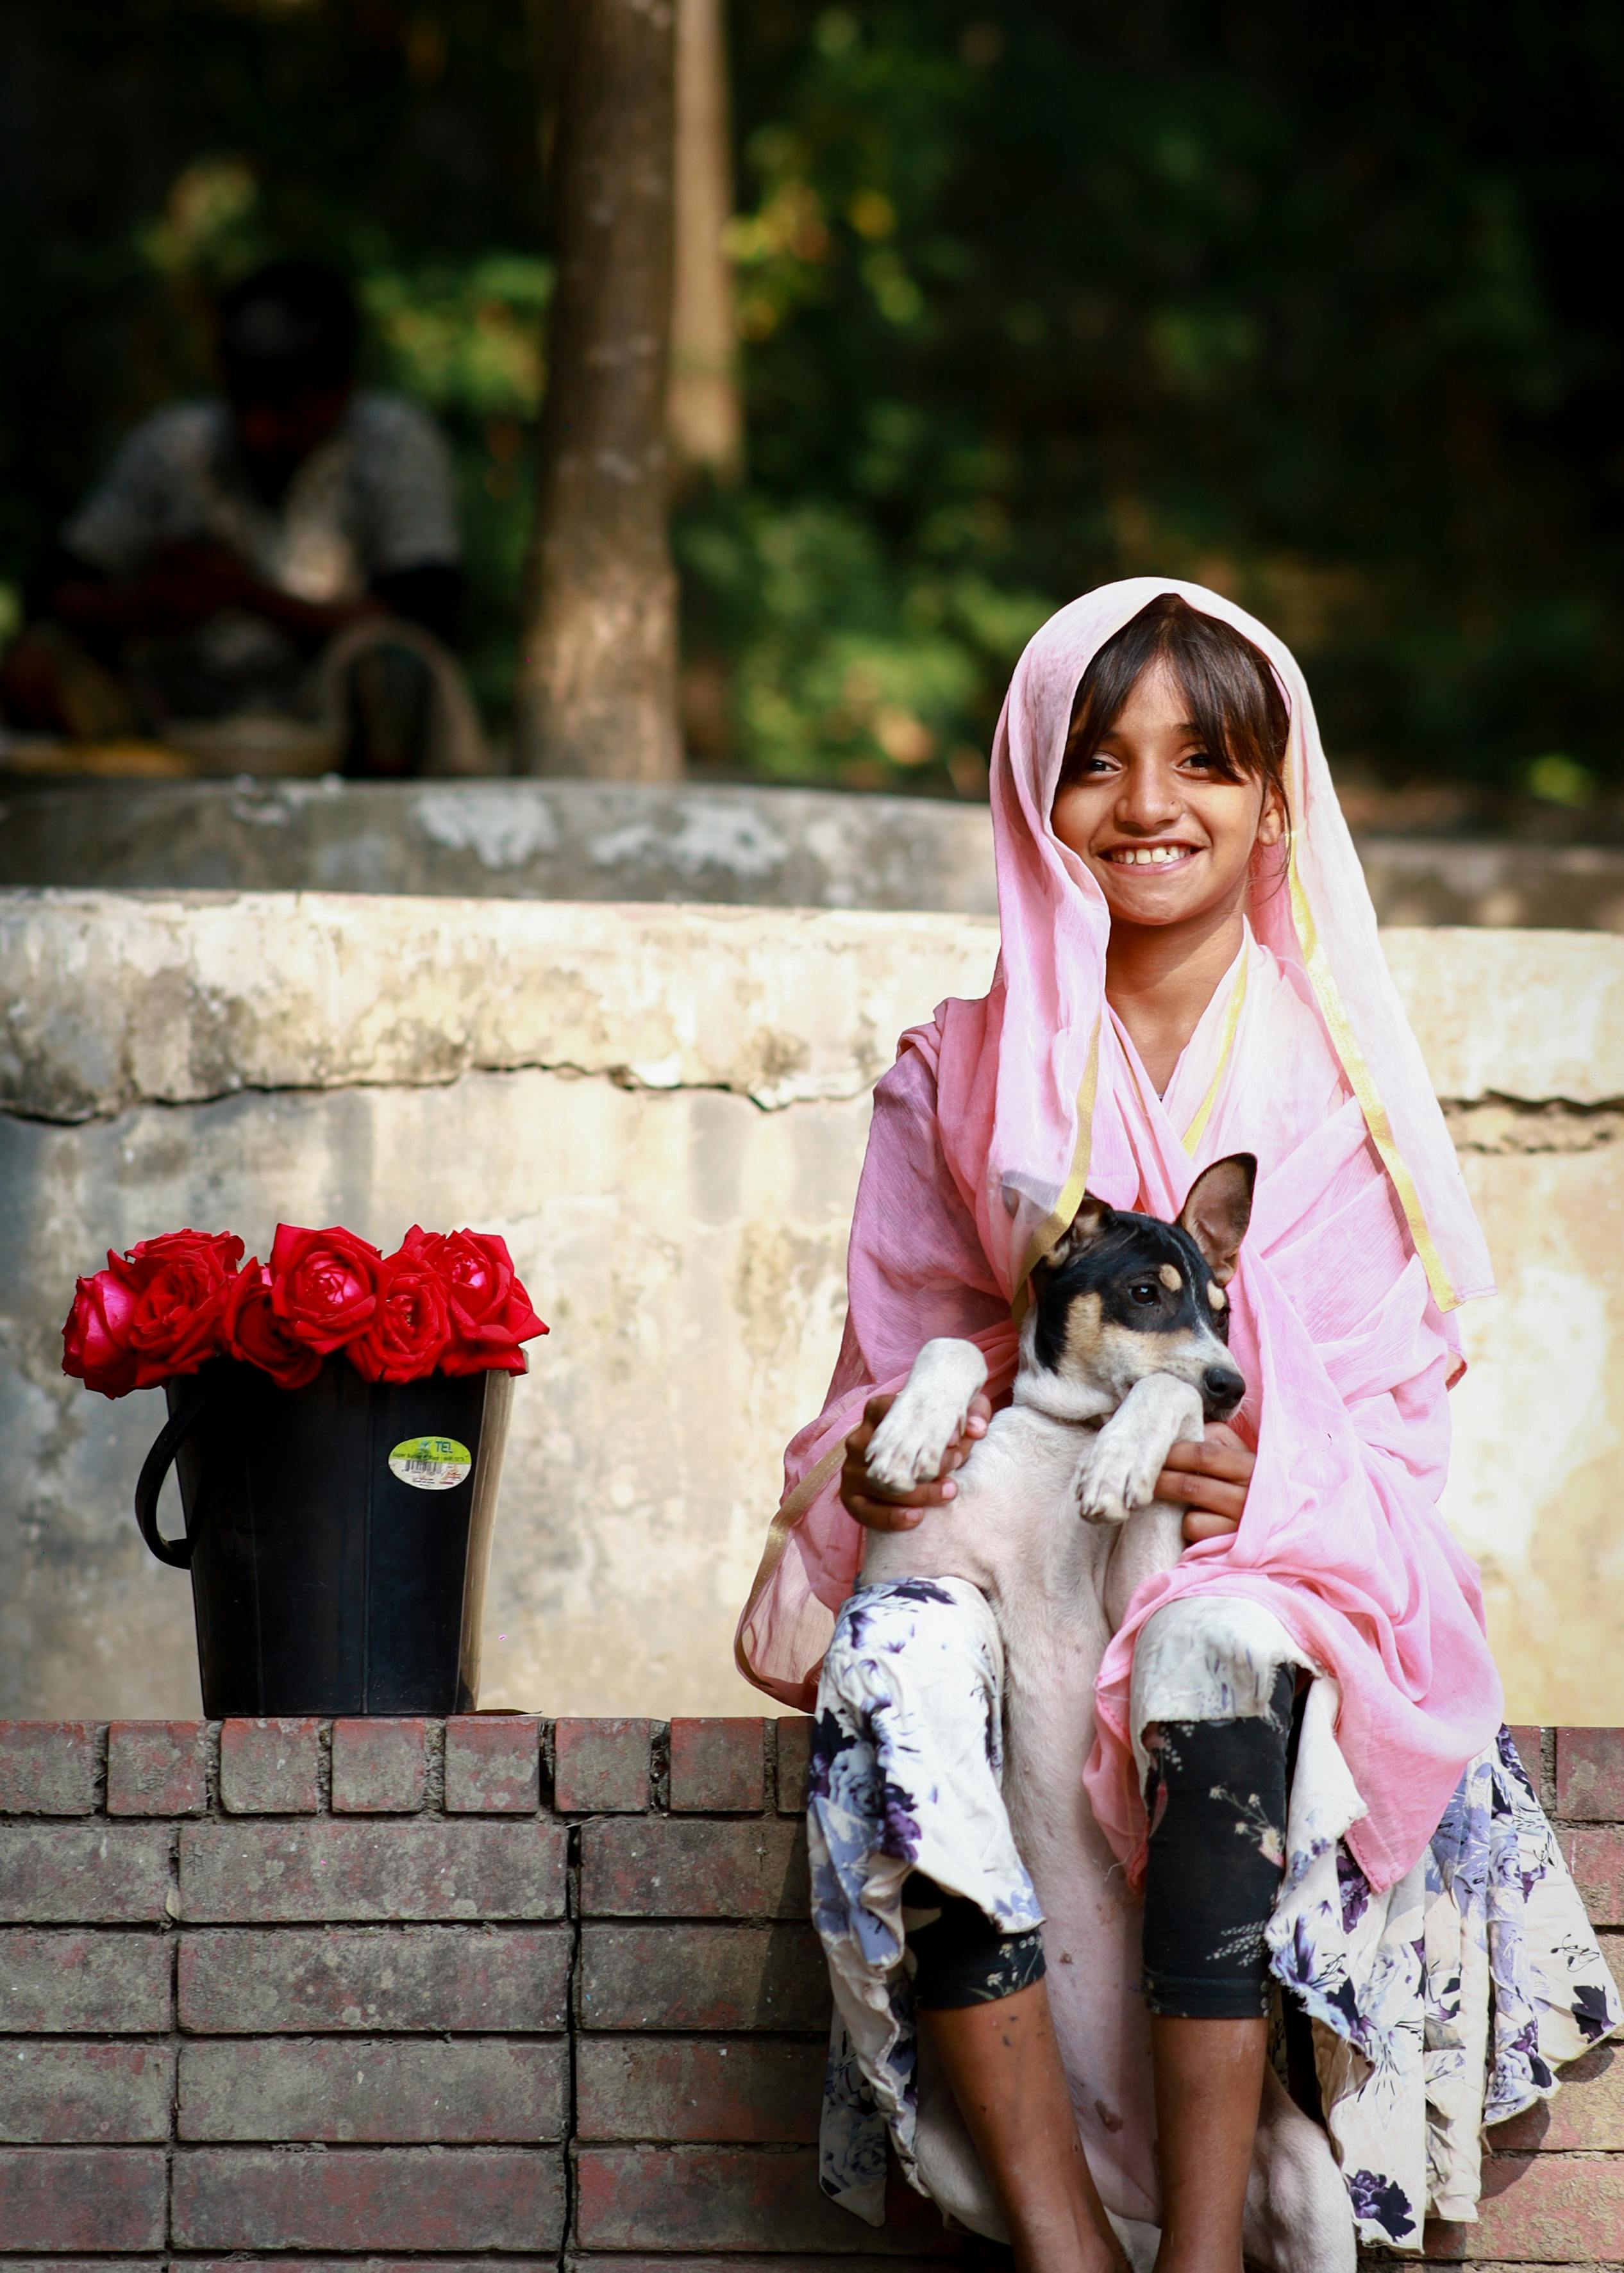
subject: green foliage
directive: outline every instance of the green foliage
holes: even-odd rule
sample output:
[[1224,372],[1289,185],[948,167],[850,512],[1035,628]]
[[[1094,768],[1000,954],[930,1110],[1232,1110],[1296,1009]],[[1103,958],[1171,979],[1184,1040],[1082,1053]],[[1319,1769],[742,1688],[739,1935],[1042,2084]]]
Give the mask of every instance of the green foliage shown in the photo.
[[[973,637],[943,597],[967,577],[1009,601],[1009,626],[1110,575],[1169,571],[1218,585],[1276,624],[1308,664],[1333,748],[1382,767],[1531,784],[1530,754],[1560,746],[1585,779],[1617,777],[1621,452],[1613,423],[1620,358],[1617,296],[1598,287],[1618,225],[1620,183],[1603,155],[1620,87],[1620,21],[1607,8],[1366,11],[1354,21],[1273,7],[1023,4],[995,11],[948,0],[829,11],[766,0],[737,17],[746,214],[735,230],[750,385],[753,529],[817,505],[823,591],[803,572],[797,622],[823,624],[827,656],[816,668],[803,631],[785,671],[765,564],[707,585],[723,621],[701,634],[744,653],[740,724],[746,748],[760,746],[750,693],[759,657],[804,721],[853,636],[928,637],[957,654],[962,708],[940,708],[954,674],[937,664],[914,705],[942,750],[986,739],[1000,693],[1007,644]],[[738,508],[707,502],[701,515],[738,535]],[[687,532],[684,550],[697,581],[713,556]]]
[[[1616,243],[1624,191],[1612,159],[1624,22],[1603,0],[1318,13],[1271,0],[740,0],[732,19],[739,214],[732,229],[750,434],[747,483],[686,499],[677,515],[692,730],[703,758],[777,776],[974,791],[1013,656],[1047,610],[1106,576],[1168,571],[1219,585],[1274,622],[1305,659],[1333,751],[1396,774],[1456,775],[1582,809],[1616,784],[1624,662],[1614,628],[1624,561]],[[148,406],[206,374],[206,289],[267,249],[321,247],[350,266],[372,317],[377,372],[427,397],[453,437],[468,515],[477,685],[498,721],[511,685],[548,280],[528,0],[0,0],[0,280],[13,321],[0,388],[0,584],[15,582],[116,433]]]

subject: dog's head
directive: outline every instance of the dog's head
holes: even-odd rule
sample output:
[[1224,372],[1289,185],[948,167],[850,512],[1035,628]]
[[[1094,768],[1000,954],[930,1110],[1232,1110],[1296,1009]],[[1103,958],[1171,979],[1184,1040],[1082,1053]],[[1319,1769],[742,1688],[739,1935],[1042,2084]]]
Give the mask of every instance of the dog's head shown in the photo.
[[1087,1194],[1072,1225],[1034,1272],[1034,1315],[1029,1351],[1037,1364],[1081,1389],[1099,1392],[1118,1405],[1137,1381],[1153,1373],[1171,1374],[1199,1390],[1209,1421],[1227,1420],[1245,1396],[1244,1379],[1228,1355],[1228,1285],[1249,1219],[1256,1162],[1244,1152],[1215,1162],[1198,1177],[1176,1222],[1112,1209]]

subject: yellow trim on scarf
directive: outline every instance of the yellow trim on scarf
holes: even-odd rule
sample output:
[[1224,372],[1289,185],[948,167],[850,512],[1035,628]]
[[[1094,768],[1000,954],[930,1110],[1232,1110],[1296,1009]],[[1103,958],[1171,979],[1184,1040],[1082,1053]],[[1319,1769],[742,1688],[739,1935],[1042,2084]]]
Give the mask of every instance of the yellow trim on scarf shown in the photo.
[[1031,1240],[1011,1306],[1015,1325],[1022,1324],[1029,1302],[1029,1284],[1031,1273],[1071,1225],[1084,1196],[1090,1162],[1092,1120],[1097,1084],[1102,1014],[1096,1019],[1085,1071],[1077,1099],[1078,1129],[1071,1171],[1051,1213],[1046,1218]]
[[1399,1150],[1388,1114],[1358,1041],[1322,948],[1298,871],[1294,841],[1288,859],[1292,919],[1308,978],[1368,1129],[1404,1213],[1415,1249],[1422,1261],[1437,1309],[1445,1312],[1459,1306],[1460,1302],[1428,1225],[1415,1182]]
[[1232,989],[1223,1036],[1217,1069],[1195,1115],[1180,1139],[1186,1151],[1193,1155],[1211,1116],[1229,1061],[1246,993],[1250,949],[1243,946],[1239,974]]
[[743,1635],[773,1577],[787,1547],[790,1534],[827,1482],[843,1464],[847,1438],[841,1437],[784,1498],[769,1527],[767,1540],[736,1633],[734,1654],[737,1667],[747,1680],[755,1680],[744,1655]]

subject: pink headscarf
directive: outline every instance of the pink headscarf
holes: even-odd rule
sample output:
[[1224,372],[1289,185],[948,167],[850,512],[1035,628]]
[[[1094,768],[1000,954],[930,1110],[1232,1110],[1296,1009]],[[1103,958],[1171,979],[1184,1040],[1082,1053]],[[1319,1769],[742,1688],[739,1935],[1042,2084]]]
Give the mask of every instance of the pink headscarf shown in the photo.
[[[1097,1678],[1098,1738],[1086,1782],[1101,1827],[1134,1873],[1141,1866],[1145,1824],[1126,1724],[1134,1638],[1155,1608],[1194,1591],[1259,1600],[1342,1689],[1338,1740],[1369,1812],[1348,1835],[1357,1860],[1378,1889],[1402,1877],[1426,1848],[1463,1767],[1493,1736],[1502,1710],[1475,1572],[1436,1512],[1449,1450],[1445,1388],[1461,1369],[1452,1309],[1493,1289],[1488,1258],[1439,1107],[1386,968],[1363,875],[1336,799],[1303,676],[1287,649],[1262,626],[1214,592],[1168,580],[1138,579],[1102,588],[1059,611],[1032,640],[1016,668],[994,746],[992,792],[1001,926],[999,965],[985,999],[941,1004],[932,1024],[904,1035],[896,1064],[881,1083],[852,1229],[846,1333],[824,1412],[788,1448],[785,1497],[738,1630],[737,1658],[747,1677],[782,1701],[810,1710],[832,1623],[861,1565],[862,1534],[835,1497],[842,1446],[869,1394],[899,1387],[926,1339],[961,1333],[984,1348],[995,1398],[1014,1380],[1017,1317],[1029,1271],[1069,1222],[1086,1188],[1111,1204],[1174,1215],[1201,1166],[1239,1149],[1259,1156],[1259,1186],[1233,1294],[1231,1346],[1249,1387],[1239,1422],[1258,1456],[1240,1532],[1196,1547],[1136,1594]],[[1088,866],[1055,837],[1049,820],[1076,688],[1097,649],[1164,591],[1239,629],[1270,660],[1291,710],[1286,769],[1291,844],[1255,855],[1246,942],[1159,1099],[1104,994],[1109,911]]]

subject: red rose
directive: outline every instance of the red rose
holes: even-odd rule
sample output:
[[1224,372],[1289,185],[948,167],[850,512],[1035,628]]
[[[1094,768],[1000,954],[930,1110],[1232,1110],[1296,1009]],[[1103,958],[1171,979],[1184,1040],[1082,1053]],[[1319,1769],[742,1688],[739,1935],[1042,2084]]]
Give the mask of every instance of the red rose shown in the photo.
[[270,1278],[266,1267],[254,1259],[232,1280],[222,1315],[221,1335],[225,1354],[256,1366],[285,1389],[297,1389],[309,1384],[320,1372],[322,1358],[315,1350],[294,1339],[272,1307]]
[[379,1249],[340,1227],[317,1231],[280,1224],[276,1229],[269,1266],[273,1309],[294,1339],[324,1356],[354,1340],[374,1314],[383,1261]]
[[109,1269],[78,1280],[75,1299],[64,1328],[64,1372],[113,1399],[137,1387],[138,1359],[129,1344],[127,1330],[136,1297]]
[[186,1230],[139,1242],[122,1258],[109,1253],[109,1269],[136,1295],[127,1326],[128,1341],[138,1355],[137,1387],[193,1371],[219,1351],[221,1323],[227,1293],[243,1252],[243,1240],[230,1234],[207,1234]]
[[375,1313],[362,1334],[348,1347],[348,1354],[366,1379],[396,1382],[414,1381],[435,1370],[446,1349],[451,1332],[445,1287],[437,1272],[405,1250],[385,1261]]
[[64,1330],[64,1370],[112,1398],[195,1370],[219,1350],[223,1306],[243,1250],[243,1241],[229,1234],[207,1234],[186,1230],[138,1243],[124,1256],[109,1251],[107,1270],[78,1282],[74,1304]]
[[452,1339],[439,1365],[447,1375],[466,1375],[487,1369],[524,1373],[527,1366],[519,1344],[550,1330],[538,1317],[515,1272],[506,1243],[499,1235],[475,1234],[467,1229],[449,1234],[430,1234],[414,1226],[400,1250],[434,1271],[446,1288]]

